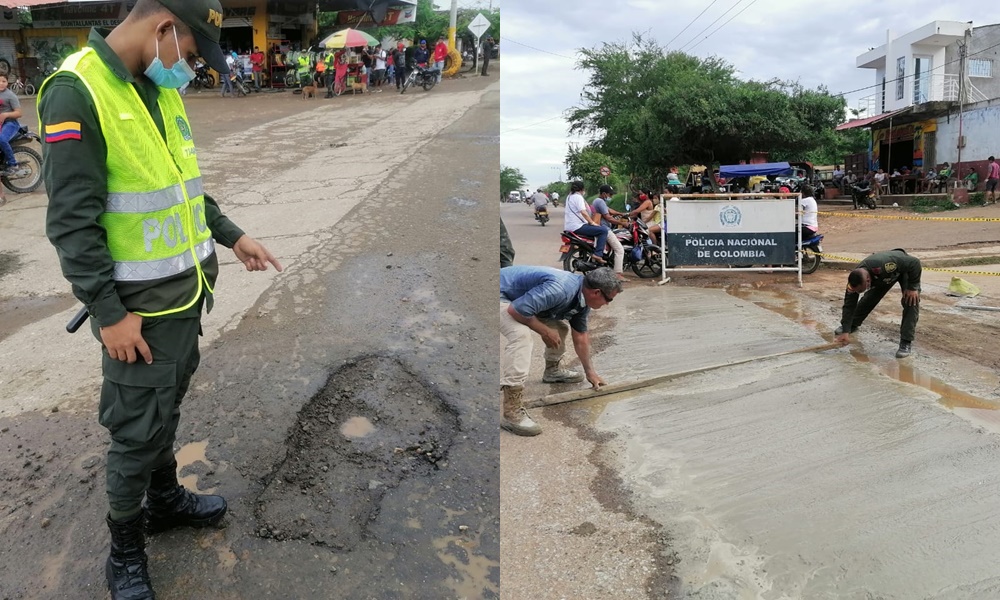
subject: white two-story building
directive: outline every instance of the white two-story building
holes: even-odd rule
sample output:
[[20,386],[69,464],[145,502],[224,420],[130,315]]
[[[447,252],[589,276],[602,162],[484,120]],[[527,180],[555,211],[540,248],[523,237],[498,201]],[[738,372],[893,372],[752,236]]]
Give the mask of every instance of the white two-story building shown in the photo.
[[860,170],[881,168],[889,171],[902,167],[925,168],[962,161],[962,176],[971,167],[984,172],[988,155],[1000,156],[1000,145],[996,133],[1000,126],[1000,25],[973,26],[973,22],[935,21],[902,35],[890,30],[886,32],[884,43],[856,57],[856,67],[874,71],[873,91],[859,101],[857,107],[860,118],[841,125],[838,129],[863,127],[871,129],[871,146],[864,160],[848,158]]

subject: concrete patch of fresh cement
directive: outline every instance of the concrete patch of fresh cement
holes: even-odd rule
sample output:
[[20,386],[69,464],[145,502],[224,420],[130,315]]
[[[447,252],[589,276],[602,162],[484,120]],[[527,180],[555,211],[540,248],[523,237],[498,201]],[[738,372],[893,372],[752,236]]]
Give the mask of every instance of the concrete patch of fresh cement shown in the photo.
[[[999,515],[995,510],[1000,481],[995,466],[1000,459],[998,439],[937,403],[937,394],[890,379],[870,365],[857,362],[845,350],[828,353],[792,355],[686,377],[615,400],[594,400],[598,429],[619,434],[625,450],[613,458],[633,493],[634,507],[664,526],[683,561],[674,568],[686,597],[703,598],[983,598],[996,596]],[[620,319],[615,352],[600,355],[601,370],[619,381],[670,372],[821,343],[817,333],[770,312],[716,290],[636,288],[621,296],[628,319]],[[624,341],[645,351],[630,355],[620,352]]]

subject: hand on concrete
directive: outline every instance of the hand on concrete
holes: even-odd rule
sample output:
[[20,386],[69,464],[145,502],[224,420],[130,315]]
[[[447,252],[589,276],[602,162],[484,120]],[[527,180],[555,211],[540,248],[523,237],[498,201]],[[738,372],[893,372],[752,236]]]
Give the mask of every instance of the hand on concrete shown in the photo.
[[557,331],[547,326],[543,326],[543,331],[539,332],[547,348],[556,348],[560,346],[561,339]]
[[587,374],[587,380],[591,383],[594,390],[599,390],[601,386],[607,385],[606,383],[600,376],[595,373]]
[[233,247],[233,250],[237,257],[245,266],[248,271],[267,271],[269,262],[273,265],[277,271],[282,272],[283,268],[276,258],[267,250],[265,246],[247,235],[242,235]]
[[850,339],[849,340],[850,334],[845,332],[835,337],[835,342],[839,343],[843,345],[849,343]]
[[151,364],[153,359],[150,349],[142,337],[141,333],[142,317],[129,311],[123,319],[114,325],[100,328],[101,339],[111,358],[133,364],[137,358],[136,349],[147,364]]
[[903,290],[903,297],[902,301],[904,306],[916,306],[919,302],[919,291],[915,290]]

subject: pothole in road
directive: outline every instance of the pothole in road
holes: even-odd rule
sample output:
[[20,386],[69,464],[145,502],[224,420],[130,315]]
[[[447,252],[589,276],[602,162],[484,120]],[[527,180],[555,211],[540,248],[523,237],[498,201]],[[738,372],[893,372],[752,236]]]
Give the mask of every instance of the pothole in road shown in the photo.
[[398,362],[388,357],[366,357],[347,364],[332,375],[325,386],[302,408],[286,440],[286,458],[268,478],[266,486],[257,500],[258,536],[282,540],[299,539],[337,551],[349,551],[363,539],[370,524],[378,519],[382,499],[408,477],[428,477],[446,463],[449,449],[458,430],[458,417],[430,390]]

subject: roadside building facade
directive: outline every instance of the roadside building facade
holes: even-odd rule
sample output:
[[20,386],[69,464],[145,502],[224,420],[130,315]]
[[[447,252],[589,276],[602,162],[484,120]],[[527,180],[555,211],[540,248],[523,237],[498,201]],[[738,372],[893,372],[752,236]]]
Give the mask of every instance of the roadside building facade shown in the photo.
[[[890,172],[903,166],[926,169],[961,162],[963,175],[970,166],[979,170],[983,180],[988,155],[1000,155],[995,134],[1000,123],[1000,24],[974,27],[972,22],[935,21],[899,37],[887,30],[885,43],[858,56],[855,62],[858,68],[874,70],[876,92],[861,99],[857,107],[863,117],[841,125],[838,129],[862,127],[871,130],[871,139],[865,167]],[[963,45],[967,49],[964,61],[961,53]]]

